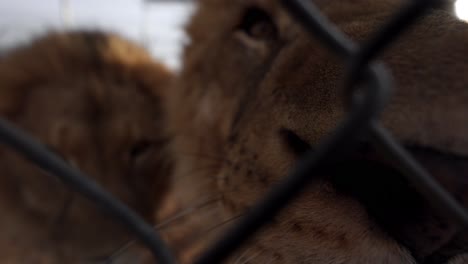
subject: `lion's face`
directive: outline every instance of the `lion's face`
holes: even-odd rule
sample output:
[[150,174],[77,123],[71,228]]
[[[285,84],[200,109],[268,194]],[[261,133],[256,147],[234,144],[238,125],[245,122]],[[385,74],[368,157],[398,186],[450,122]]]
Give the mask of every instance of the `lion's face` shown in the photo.
[[[173,240],[182,252],[182,258],[188,258],[217,233],[225,228],[217,225],[240,216],[272,186],[286,175],[305,151],[312,150],[322,138],[331,132],[345,115],[342,96],[343,64],[317,40],[311,37],[291,19],[275,0],[216,1],[205,0],[188,28],[192,41],[185,53],[184,69],[177,85],[171,92],[168,104],[170,128],[174,134],[172,149],[176,158],[175,175],[177,184],[184,193],[179,194],[182,204],[193,206],[197,200],[219,199],[219,203],[191,218],[181,227],[174,227]],[[446,259],[464,252],[466,239],[455,226],[440,218],[402,178],[391,162],[379,156],[374,148],[363,146],[363,150],[352,155],[347,161],[324,173],[333,180],[324,180],[308,189],[243,250],[233,257],[233,263],[411,263],[416,259]],[[467,91],[468,80],[464,75],[468,70],[468,65],[462,58],[468,54],[468,25],[458,22],[446,12],[435,11],[406,33],[383,57],[396,79],[397,91],[384,115],[383,122],[458,200],[467,204],[466,156],[468,152]],[[325,13],[347,34],[359,42],[369,36],[399,7],[398,1],[361,1],[317,1]],[[196,239],[188,239],[187,230],[196,230]]]
[[[1,100],[5,115],[18,126],[34,136],[71,165],[87,174],[130,207],[151,222],[154,217],[154,211],[168,184],[168,167],[163,147],[165,138],[162,132],[162,118],[159,100],[160,90],[170,78],[170,74],[162,67],[154,63],[142,49],[115,36],[96,33],[67,33],[50,35],[12,53],[0,65]],[[94,204],[72,191],[58,180],[42,171],[7,148],[3,146],[0,150],[1,190],[0,209],[2,214],[0,242],[4,250],[0,257],[9,263],[90,263],[108,255],[129,240],[133,238],[117,220],[107,216]],[[139,257],[130,254],[130,263],[135,263]],[[119,257],[119,263],[125,263],[125,257]],[[20,88],[24,91],[15,94]]]

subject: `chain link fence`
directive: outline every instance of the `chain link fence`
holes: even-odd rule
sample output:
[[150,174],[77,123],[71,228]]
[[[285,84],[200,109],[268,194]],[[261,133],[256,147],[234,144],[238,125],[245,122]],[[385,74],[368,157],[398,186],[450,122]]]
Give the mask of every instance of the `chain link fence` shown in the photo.
[[[341,58],[344,58],[343,63],[348,66],[346,84],[343,88],[347,97],[348,116],[342,120],[338,127],[311,152],[306,154],[291,173],[248,212],[231,230],[227,232],[194,263],[200,264],[219,263],[225,260],[236,250],[284,208],[307,186],[314,183],[314,173],[339,160],[354,147],[358,137],[364,133],[371,134],[372,144],[399,164],[400,169],[406,177],[437,211],[438,214],[463,227],[468,226],[468,212],[430,176],[428,172],[405,150],[379,122],[379,117],[391,95],[392,78],[383,64],[373,60],[404,31],[434,5],[447,4],[441,0],[418,0],[408,1],[376,34],[361,45],[356,44],[345,36],[328,21],[310,0],[282,0],[284,8],[314,37],[319,39],[327,47]],[[140,239],[152,252],[158,263],[176,263],[175,258],[168,247],[151,225],[145,223],[142,219],[112,196],[50,151],[44,146],[6,121],[0,119],[0,141],[23,155],[38,166],[59,178],[71,188],[89,199],[106,212],[122,223]],[[358,91],[355,87],[358,82],[368,84]]]

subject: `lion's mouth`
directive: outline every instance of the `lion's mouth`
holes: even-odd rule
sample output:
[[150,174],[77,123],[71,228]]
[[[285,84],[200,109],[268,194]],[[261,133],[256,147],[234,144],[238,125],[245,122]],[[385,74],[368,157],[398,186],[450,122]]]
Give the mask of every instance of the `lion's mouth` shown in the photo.
[[[451,257],[467,249],[464,242],[468,242],[468,238],[458,237],[460,230],[448,219],[433,209],[399,171],[394,161],[385,158],[369,145],[364,145],[349,158],[337,166],[332,171],[332,182],[339,191],[356,199],[366,208],[369,214],[378,224],[386,232],[411,251],[416,259],[425,263],[442,263]],[[441,152],[434,149],[412,145],[405,145],[414,156],[449,193],[457,200],[468,207],[468,158]]]
[[[452,221],[430,206],[427,198],[420,195],[415,188],[398,169],[396,161],[387,158],[376,150],[369,142],[361,144],[347,159],[332,167],[323,169],[324,176],[328,177],[339,193],[357,200],[364,206],[371,218],[379,225],[381,229],[411,251],[415,258],[422,263],[443,263],[455,255],[468,252],[468,232],[462,235],[461,230]],[[405,144],[406,148],[454,198],[468,209],[468,158],[413,144]],[[292,130],[282,129],[280,135],[292,153],[299,157],[313,148],[310,144],[299,136]]]

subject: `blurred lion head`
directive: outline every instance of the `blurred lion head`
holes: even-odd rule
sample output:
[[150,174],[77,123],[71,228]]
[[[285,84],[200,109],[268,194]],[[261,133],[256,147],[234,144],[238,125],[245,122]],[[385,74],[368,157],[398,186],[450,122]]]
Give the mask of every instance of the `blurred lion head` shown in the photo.
[[[9,52],[0,60],[0,114],[34,137],[64,159],[72,166],[84,172],[148,221],[153,221],[155,210],[169,183],[169,164],[164,148],[166,137],[163,132],[163,118],[160,100],[163,89],[172,78],[172,74],[163,66],[153,61],[145,49],[114,34],[86,31],[62,33],[50,33]],[[107,255],[132,237],[119,222],[103,214],[95,205],[67,187],[57,179],[48,175],[3,145],[0,149],[0,190],[0,209],[2,214],[0,244],[3,249],[0,256],[5,263],[85,263]],[[132,256],[132,264],[139,258]]]

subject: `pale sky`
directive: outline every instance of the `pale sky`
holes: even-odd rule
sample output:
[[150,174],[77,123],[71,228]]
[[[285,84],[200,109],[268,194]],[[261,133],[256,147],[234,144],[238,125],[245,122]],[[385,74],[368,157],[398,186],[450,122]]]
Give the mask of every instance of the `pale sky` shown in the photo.
[[[195,8],[194,4],[177,2],[176,0],[168,0],[161,3],[143,4],[143,0],[0,0],[0,48],[7,47],[20,43],[38,34],[51,29],[63,29],[60,2],[69,2],[69,19],[71,28],[97,28],[114,31],[132,39],[146,44],[154,56],[175,69],[180,68],[179,55],[183,44],[188,41],[183,33],[182,28]],[[462,18],[468,20],[468,0],[458,0],[456,6],[458,15]]]
[[[182,45],[187,40],[181,29],[194,8],[193,4],[170,1],[143,5],[143,0],[69,0],[69,23],[71,28],[97,28],[117,32],[136,41],[143,42],[148,46],[154,56],[174,68],[179,68],[179,56]],[[36,35],[51,29],[64,29],[59,0],[0,0],[0,47],[6,47],[23,42]]]

